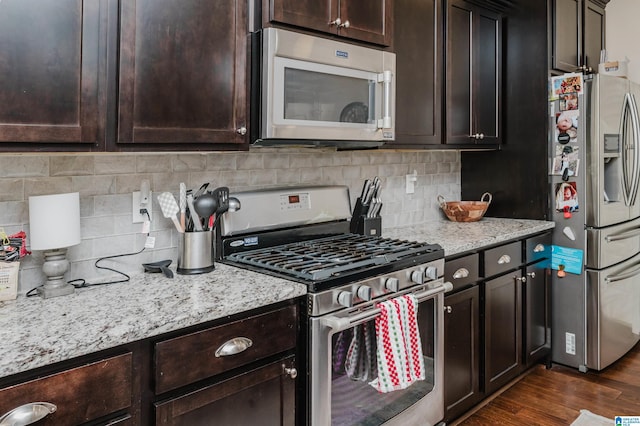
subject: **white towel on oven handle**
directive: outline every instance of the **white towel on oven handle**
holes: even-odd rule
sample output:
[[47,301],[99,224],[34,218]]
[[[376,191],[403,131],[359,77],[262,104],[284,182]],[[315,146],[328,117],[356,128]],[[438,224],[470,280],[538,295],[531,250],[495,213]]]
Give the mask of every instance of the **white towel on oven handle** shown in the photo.
[[382,311],[375,321],[377,343],[378,377],[369,384],[380,392],[384,393],[407,388],[416,381],[425,379],[425,368],[421,341],[417,321],[418,299],[412,294],[409,294],[382,302],[377,305]]

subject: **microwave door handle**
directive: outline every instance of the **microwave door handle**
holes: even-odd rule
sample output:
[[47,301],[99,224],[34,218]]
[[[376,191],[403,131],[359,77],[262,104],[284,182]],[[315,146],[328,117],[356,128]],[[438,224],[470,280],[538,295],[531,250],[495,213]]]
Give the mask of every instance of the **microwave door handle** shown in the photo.
[[633,149],[633,174],[632,179],[631,200],[630,205],[634,205],[636,202],[638,190],[640,183],[639,181],[640,177],[640,135],[640,124],[637,105],[634,94],[630,94],[630,108],[632,128],[632,143],[630,149]]
[[378,83],[382,82],[383,88],[383,113],[382,117],[378,122],[378,128],[387,129],[392,127],[391,106],[391,92],[392,80],[393,76],[391,71],[387,70],[378,75]]

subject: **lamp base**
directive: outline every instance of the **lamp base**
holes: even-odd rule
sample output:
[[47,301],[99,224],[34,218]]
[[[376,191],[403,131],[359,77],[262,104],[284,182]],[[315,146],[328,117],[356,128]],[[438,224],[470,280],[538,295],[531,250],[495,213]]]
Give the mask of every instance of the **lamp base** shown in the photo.
[[64,276],[68,269],[69,263],[66,257],[66,249],[56,249],[52,250],[48,250],[44,252],[44,258],[43,271],[47,278],[47,280],[43,286],[38,288],[38,294],[43,298],[49,298],[67,295],[75,292],[75,287],[69,284],[65,281]]
[[37,292],[41,297],[45,299],[50,298],[72,294],[75,292],[75,287],[71,285],[67,284],[67,285],[60,287],[52,288],[48,288],[45,286],[38,288]]

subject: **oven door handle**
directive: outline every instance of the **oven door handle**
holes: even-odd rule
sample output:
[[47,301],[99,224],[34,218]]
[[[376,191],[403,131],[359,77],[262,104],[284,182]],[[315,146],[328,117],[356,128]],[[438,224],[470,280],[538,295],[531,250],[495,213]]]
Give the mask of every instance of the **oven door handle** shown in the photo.
[[[381,310],[380,308],[375,308],[356,313],[347,317],[328,316],[321,319],[322,324],[330,328],[335,332],[339,332],[374,319],[380,314]],[[453,287],[451,283],[447,282],[436,287],[414,293],[419,303],[437,296],[447,291],[450,291]]]

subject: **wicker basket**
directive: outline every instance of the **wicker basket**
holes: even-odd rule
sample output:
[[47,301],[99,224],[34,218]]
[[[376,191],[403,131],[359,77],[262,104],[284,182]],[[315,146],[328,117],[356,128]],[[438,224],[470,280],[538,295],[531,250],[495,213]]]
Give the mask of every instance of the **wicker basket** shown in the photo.
[[470,222],[479,221],[483,216],[491,203],[492,197],[489,192],[483,194],[480,201],[453,201],[447,202],[442,195],[438,195],[437,199],[440,206],[445,214],[451,221],[458,222]]

